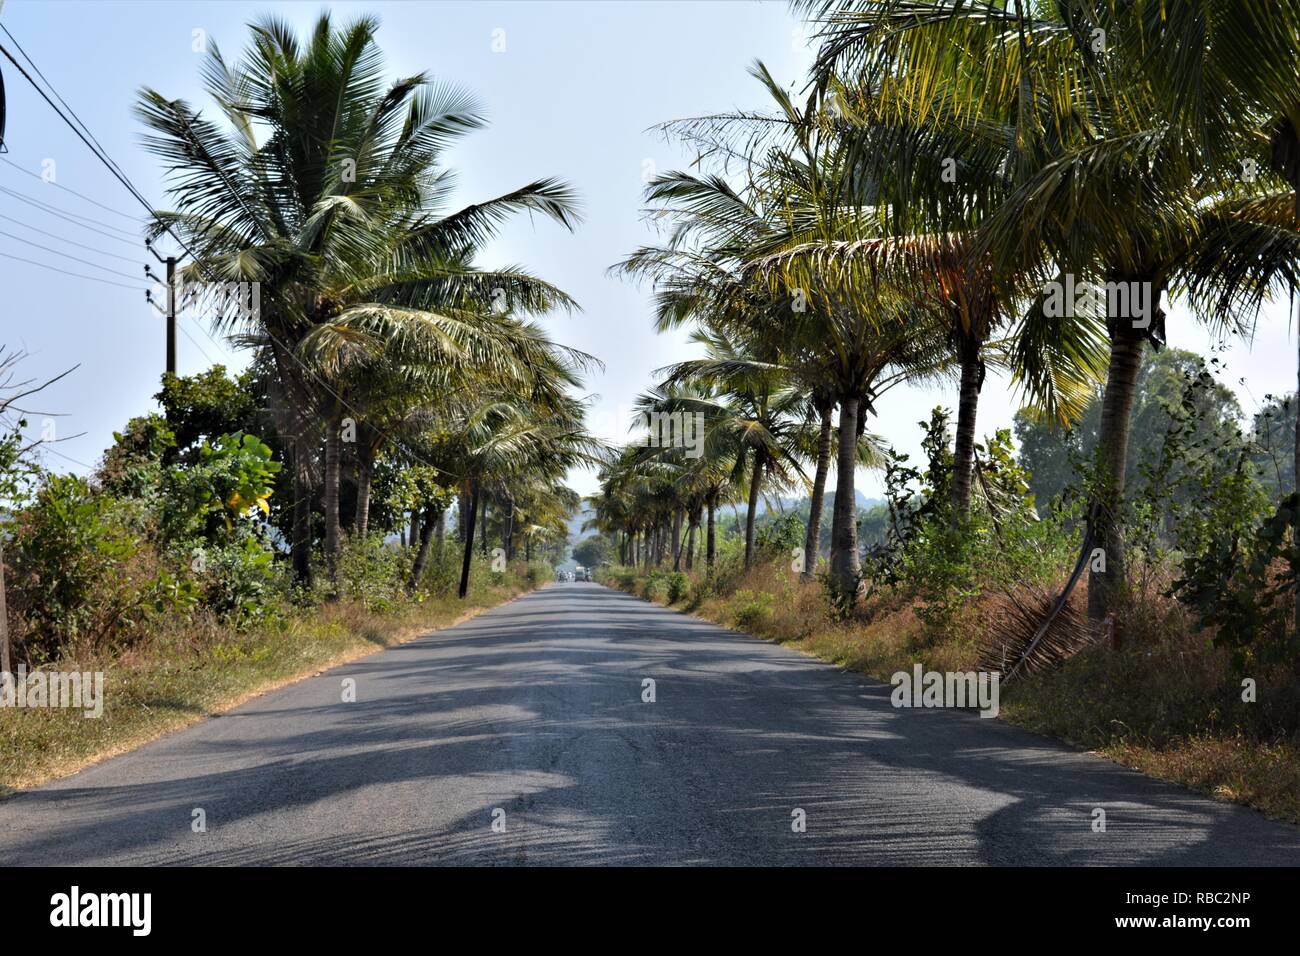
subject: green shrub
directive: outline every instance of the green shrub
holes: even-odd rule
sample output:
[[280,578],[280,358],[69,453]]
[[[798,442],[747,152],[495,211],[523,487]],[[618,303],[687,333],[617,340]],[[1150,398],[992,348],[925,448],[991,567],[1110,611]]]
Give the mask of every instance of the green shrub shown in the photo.
[[543,583],[555,581],[555,570],[553,566],[543,561],[532,561],[527,564],[524,577],[530,585],[536,587]]
[[649,600],[660,603],[667,603],[670,591],[667,573],[661,570],[655,570],[647,577],[643,587],[643,596]]
[[675,603],[684,598],[689,594],[691,586],[691,579],[684,572],[674,572],[667,578],[667,589],[668,603]]
[[85,479],[74,475],[48,475],[41,484],[30,506],[17,516],[14,541],[6,553],[14,571],[8,583],[16,613],[23,623],[22,649],[35,664],[58,657],[74,640],[85,637],[97,641],[135,626],[155,598],[154,588],[158,580],[156,561],[114,512],[114,500],[93,490]]
[[774,596],[770,593],[745,590],[738,590],[732,598],[730,604],[734,624],[738,629],[748,631],[759,630],[771,623],[773,616]]
[[165,477],[162,503],[163,527],[167,540],[186,540],[197,537],[212,541],[219,540],[223,531],[231,531],[237,523],[246,524],[252,512],[259,511],[264,515],[269,515],[269,500],[274,490],[275,478],[282,466],[272,458],[272,450],[256,436],[236,433],[222,436],[213,444],[205,442],[199,447],[195,464],[173,467]]
[[410,560],[402,549],[385,545],[382,534],[373,534],[359,540],[351,538],[344,544],[338,565],[338,592],[340,596],[359,602],[368,610],[383,611],[391,610],[404,599],[405,584],[410,568]]

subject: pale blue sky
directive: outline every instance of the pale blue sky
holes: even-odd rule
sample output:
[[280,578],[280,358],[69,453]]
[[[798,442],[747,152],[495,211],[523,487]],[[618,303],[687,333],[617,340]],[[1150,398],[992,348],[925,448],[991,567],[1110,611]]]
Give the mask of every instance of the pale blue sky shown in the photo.
[[[651,325],[648,291],[606,274],[608,266],[654,235],[639,216],[645,170],[682,168],[690,159],[646,129],[668,119],[763,104],[763,95],[745,69],[758,57],[785,83],[800,81],[811,56],[785,3],[608,2],[537,3],[336,3],[328,5],[339,20],[370,12],[382,18],[379,39],[393,77],[423,71],[474,90],[487,109],[492,126],[465,139],[452,153],[462,204],[494,195],[545,175],[568,179],[582,194],[586,221],[573,236],[549,222],[515,221],[483,257],[486,264],[520,263],[560,285],[580,302],[583,313],[545,319],[555,339],[598,355],[608,368],[589,383],[597,401],[592,425],[606,438],[618,437],[629,406],[655,369],[690,354],[682,335],[656,335]],[[144,302],[144,282],[66,259],[33,243],[137,277],[151,259],[143,248],[80,227],[1,192],[0,252],[133,286],[132,290],[74,278],[0,256],[0,343],[31,352],[25,374],[47,377],[80,362],[80,369],[44,394],[39,407],[60,413],[58,434],[87,433],[54,448],[79,463],[93,463],[126,419],[151,409],[163,363],[163,320]],[[158,165],[139,146],[140,127],[130,113],[137,87],[202,103],[193,31],[202,29],[230,56],[245,45],[246,22],[270,10],[303,27],[323,8],[320,3],[40,2],[5,0],[0,19],[136,185],[158,206],[166,206]],[[0,187],[91,220],[94,230],[133,229],[130,220],[39,180],[44,162],[53,159],[57,183],[126,214],[139,207],[6,61],[0,59],[8,94],[7,154],[0,163]],[[1284,303],[1270,310],[1252,351],[1239,346],[1227,354],[1232,382],[1247,377],[1241,403],[1250,411],[1265,393],[1294,390],[1296,354]],[[870,428],[914,455],[919,447],[916,423],[937,403],[953,404],[952,394],[899,388],[884,399]],[[194,374],[216,359],[238,368],[245,361],[209,338],[200,317],[190,317],[179,340],[179,371]],[[981,432],[1009,425],[1015,404],[1004,382],[989,379],[981,405]],[[1173,343],[1206,352],[1208,339],[1177,309],[1170,325]],[[117,259],[32,232],[30,226],[128,259]],[[594,491],[594,476],[576,473],[570,482],[582,493]],[[859,487],[870,496],[880,488],[877,477],[863,474]],[[492,52],[495,30],[504,30],[505,52]],[[87,470],[51,454],[48,464]]]

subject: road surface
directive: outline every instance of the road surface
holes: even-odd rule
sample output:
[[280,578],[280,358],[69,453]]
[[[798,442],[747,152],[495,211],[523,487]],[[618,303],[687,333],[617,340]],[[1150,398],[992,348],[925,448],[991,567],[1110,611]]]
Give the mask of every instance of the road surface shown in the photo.
[[[1260,865],[1300,863],[1300,829],[1157,781],[998,721],[952,711],[894,709],[887,686],[591,583],[555,585],[449,629],[331,670],[47,786],[0,801],[0,864],[865,864]],[[342,702],[343,678],[355,679],[356,702]],[[655,680],[655,702],[642,702],[644,678]],[[1093,830],[1094,808],[1106,810],[1106,832]],[[794,811],[804,810],[806,831],[793,832]],[[207,832],[193,832],[196,809],[202,809]]]

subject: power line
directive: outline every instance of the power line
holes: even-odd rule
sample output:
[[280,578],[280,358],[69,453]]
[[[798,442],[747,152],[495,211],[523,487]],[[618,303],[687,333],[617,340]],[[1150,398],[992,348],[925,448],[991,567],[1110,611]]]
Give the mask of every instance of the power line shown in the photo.
[[[140,239],[129,231],[113,225],[82,214],[60,209],[44,201],[35,199],[26,194],[7,186],[0,186],[0,191],[28,204],[66,219],[82,220],[131,238],[121,240],[139,243]],[[78,221],[77,225],[85,225]]]
[[53,180],[48,180],[36,173],[5,157],[0,157],[1,161],[23,173],[71,194],[104,210],[135,222],[139,222],[139,217],[133,214],[128,214],[109,206]]
[[51,82],[46,78],[39,68],[4,24],[0,23],[0,28],[8,37],[24,58],[49,89],[90,138],[98,149],[117,171],[121,172],[120,167],[108,157],[106,152],[93,133],[58,92]]
[[0,218],[59,241],[91,251],[101,255],[132,263],[139,264],[137,259],[113,253],[66,238],[31,225],[16,218],[0,214]]
[[[102,147],[95,147],[87,137],[55,104],[31,76],[4,46],[0,43],[0,52],[17,68],[20,73],[64,122],[106,167],[149,211],[151,218],[155,218],[154,211],[125,176],[108,157],[106,153],[101,152]],[[17,44],[8,30],[4,27],[4,32]],[[35,64],[31,63],[35,70]]]
[[48,213],[75,225],[110,239],[132,246],[138,246],[139,239],[126,239],[87,225],[74,219],[70,216],[47,207],[37,201],[26,198],[4,187],[0,187],[0,191],[13,197],[44,212]]
[[6,258],[30,264],[70,276],[128,289],[139,292],[148,291],[141,286],[130,286],[123,283],[69,271],[44,263],[3,252],[0,252],[0,257]]
[[[105,166],[146,210],[149,214],[151,220],[161,226],[164,231],[168,232],[200,269],[209,273],[209,278],[212,278],[211,273],[197,256],[196,257],[170,223],[159,220],[151,204],[112,160],[98,143],[85,125],[78,117],[76,122],[86,129],[84,134],[55,104],[30,75],[4,46],[0,43],[0,52],[13,63],[20,73],[41,96],[51,108]],[[313,370],[308,367],[297,355],[295,350],[288,347],[271,333],[268,329],[264,328],[263,332],[295,362],[345,409],[354,415],[359,415],[355,408],[342,397],[326,380]],[[62,98],[40,71],[34,62],[22,49],[18,42],[6,28],[0,25],[0,27],[20,51],[58,99],[66,105]],[[223,179],[223,183],[251,215],[244,200],[232,186]],[[411,451],[407,447],[406,452],[422,463],[449,474],[446,470],[433,465]],[[205,330],[205,334],[215,346],[217,341]],[[380,430],[380,437],[388,439],[389,435]],[[0,191],[13,192],[1,186]],[[402,444],[394,439],[394,444]],[[69,106],[68,113],[73,112]],[[11,258],[20,258],[13,256],[7,256]],[[55,268],[48,266],[43,266],[47,268]],[[93,146],[91,140],[95,140]],[[33,263],[39,265],[44,265],[40,263]]]
[[[208,354],[202,346],[189,332],[183,323],[178,323],[178,326],[187,339],[197,348],[204,358],[211,365],[218,364]],[[214,340],[213,345],[217,344]]]
[[70,462],[81,466],[93,472],[96,467],[58,451],[52,447],[48,447],[49,442],[42,442],[37,446],[45,452],[51,453]]
[[0,236],[12,238],[34,248],[53,253],[67,259],[95,268],[100,269],[111,274],[120,276],[130,279],[136,279],[134,275],[104,266],[60,251],[56,249],[26,240],[22,237],[0,230]]

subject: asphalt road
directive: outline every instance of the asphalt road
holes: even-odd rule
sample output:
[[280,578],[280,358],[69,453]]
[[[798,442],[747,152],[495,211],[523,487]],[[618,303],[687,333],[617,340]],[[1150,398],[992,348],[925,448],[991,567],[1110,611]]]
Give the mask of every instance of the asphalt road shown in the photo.
[[[946,710],[895,710],[883,685],[590,583],[550,586],[461,625],[308,679],[72,776],[0,802],[0,864],[990,864],[1241,865],[1300,864],[1300,829],[1154,780],[997,721]],[[342,703],[342,680],[356,681],[356,702]],[[656,680],[654,703],[642,702],[644,677]],[[1106,810],[1106,832],[1093,832],[1093,810]],[[194,809],[205,811],[207,832],[193,833]],[[806,832],[791,830],[796,808],[806,813]]]

